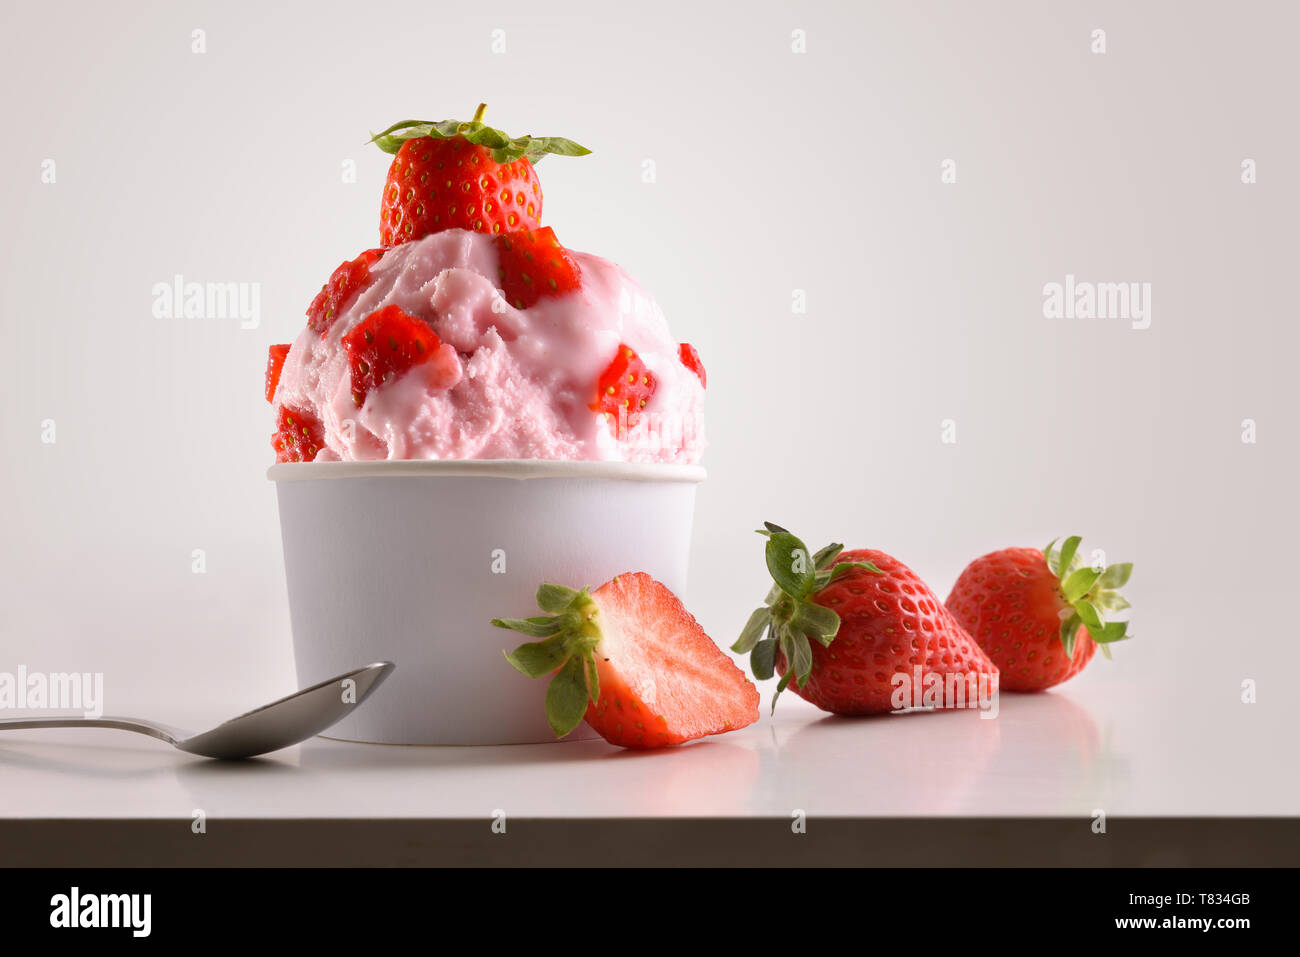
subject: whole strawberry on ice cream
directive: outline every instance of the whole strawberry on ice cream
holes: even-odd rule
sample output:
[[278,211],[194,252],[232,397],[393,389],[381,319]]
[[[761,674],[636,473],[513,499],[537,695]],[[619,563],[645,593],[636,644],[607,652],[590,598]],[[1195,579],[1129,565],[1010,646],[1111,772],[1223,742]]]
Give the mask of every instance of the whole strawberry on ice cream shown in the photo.
[[564,248],[552,228],[541,225],[543,191],[534,166],[548,154],[576,156],[590,152],[567,138],[508,135],[484,123],[482,105],[470,121],[402,121],[371,138],[394,157],[381,198],[380,245],[338,265],[307,309],[307,324],[292,344],[271,346],[266,377],[267,398],[276,406],[275,451],[279,462],[396,459],[550,459],[695,464],[704,450],[702,410],[706,373],[695,347],[675,341],[655,300],[612,261]]
[[543,193],[533,164],[548,154],[579,156],[591,152],[579,144],[561,137],[510,137],[482,122],[487,106],[480,104],[471,121],[402,121],[373,136],[371,141],[396,157],[389,170],[381,207],[380,232],[386,246],[419,239],[430,233],[452,228],[495,234],[539,228]]

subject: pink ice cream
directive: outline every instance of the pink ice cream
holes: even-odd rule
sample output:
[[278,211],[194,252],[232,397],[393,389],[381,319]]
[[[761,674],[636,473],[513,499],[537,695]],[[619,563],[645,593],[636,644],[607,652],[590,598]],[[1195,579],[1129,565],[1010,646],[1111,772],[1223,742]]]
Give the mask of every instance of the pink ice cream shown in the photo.
[[[617,265],[590,254],[572,252],[581,269],[581,287],[573,292],[545,298],[525,310],[509,306],[497,285],[497,250],[490,236],[453,228],[388,250],[371,269],[369,284],[348,303],[324,337],[305,328],[288,352],[274,398],[275,405],[309,412],[322,422],[325,444],[315,461],[397,459],[559,459],[693,464],[704,449],[702,410],[704,390],[698,375],[682,363],[678,347],[655,300]],[[361,320],[390,303],[427,322],[443,343],[432,360],[369,392],[359,409],[353,398],[349,360],[340,339]],[[620,435],[603,414],[592,410],[598,379],[614,358],[621,343],[635,351],[658,383],[639,420]]]

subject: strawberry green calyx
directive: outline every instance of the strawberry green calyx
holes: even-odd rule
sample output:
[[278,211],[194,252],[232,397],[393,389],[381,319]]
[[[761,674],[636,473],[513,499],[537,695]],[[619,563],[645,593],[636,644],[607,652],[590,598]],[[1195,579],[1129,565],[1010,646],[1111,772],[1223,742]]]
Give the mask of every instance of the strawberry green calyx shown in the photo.
[[774,676],[777,649],[785,656],[787,667],[772,702],[773,711],[777,700],[793,677],[802,688],[810,679],[813,661],[809,638],[829,647],[839,630],[840,618],[835,611],[815,603],[813,599],[822,588],[852,569],[859,568],[878,574],[884,573],[871,562],[835,562],[845,546],[836,542],[811,555],[803,542],[784,528],[767,521],[757,533],[767,538],[765,553],[767,567],[774,581],[762,607],[754,610],[736,642],[730,647],[737,653],[750,655],[750,667],[756,679],[765,680]]
[[539,608],[550,614],[523,619],[492,619],[492,625],[522,633],[543,640],[521,644],[504,657],[516,670],[532,678],[554,673],[546,693],[545,706],[548,722],[558,738],[567,735],[583,720],[589,702],[599,701],[599,682],[594,653],[601,640],[599,610],[586,587],[580,591],[554,584],[543,584],[538,589],[536,600]]
[[1129,581],[1133,563],[1118,563],[1100,569],[1083,565],[1078,553],[1081,536],[1070,536],[1057,551],[1055,539],[1043,550],[1047,566],[1057,578],[1061,595],[1068,608],[1063,610],[1059,634],[1067,656],[1072,658],[1080,625],[1087,627],[1089,634],[1107,658],[1111,657],[1109,647],[1110,643],[1134,637],[1127,632],[1128,621],[1107,621],[1105,614],[1130,608],[1130,603],[1117,591]]
[[500,130],[486,125],[482,120],[487,104],[480,104],[471,121],[450,120],[438,121],[409,120],[401,121],[376,134],[372,134],[370,141],[386,152],[395,155],[408,140],[424,137],[447,139],[462,136],[471,143],[491,149],[493,161],[502,164],[525,158],[535,165],[547,154],[578,156],[589,154],[590,150],[571,140],[560,137],[511,137]]

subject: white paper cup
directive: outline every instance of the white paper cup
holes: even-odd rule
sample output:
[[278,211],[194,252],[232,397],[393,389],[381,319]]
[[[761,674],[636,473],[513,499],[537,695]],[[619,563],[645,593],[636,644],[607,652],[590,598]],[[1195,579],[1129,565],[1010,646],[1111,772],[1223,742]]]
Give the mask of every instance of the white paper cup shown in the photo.
[[[593,587],[624,571],[645,571],[679,594],[685,586],[696,487],[706,474],[699,466],[514,460],[285,463],[270,467],[268,477],[276,482],[298,679],[303,686],[378,659],[398,665],[382,691],[329,731],[331,736],[379,744],[486,745],[555,741],[544,715],[545,680],[531,680],[515,671],[501,655],[528,638],[490,626],[490,618],[540,615],[533,598],[540,582]],[[592,736],[584,723],[565,740]]]

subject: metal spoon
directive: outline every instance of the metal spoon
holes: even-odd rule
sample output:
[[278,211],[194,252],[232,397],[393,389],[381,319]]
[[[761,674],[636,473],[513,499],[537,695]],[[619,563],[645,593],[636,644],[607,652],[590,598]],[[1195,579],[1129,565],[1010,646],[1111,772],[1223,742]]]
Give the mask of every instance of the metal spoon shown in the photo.
[[[183,751],[210,758],[231,759],[247,758],[285,748],[319,734],[343,718],[366,699],[396,667],[391,662],[376,662],[360,669],[346,673],[229,720],[208,731],[198,734],[154,722],[131,718],[108,716],[97,718],[60,717],[0,719],[0,730],[61,727],[101,727],[136,732],[157,738]],[[355,683],[346,695],[343,682],[350,680]]]

